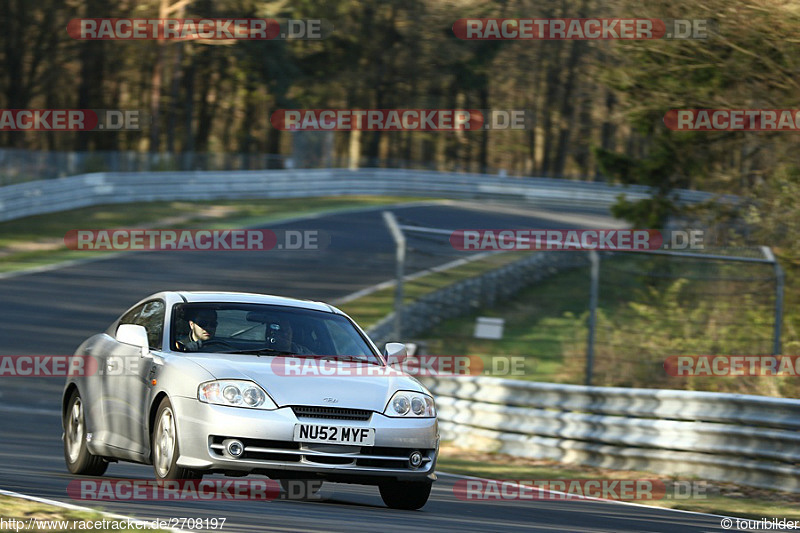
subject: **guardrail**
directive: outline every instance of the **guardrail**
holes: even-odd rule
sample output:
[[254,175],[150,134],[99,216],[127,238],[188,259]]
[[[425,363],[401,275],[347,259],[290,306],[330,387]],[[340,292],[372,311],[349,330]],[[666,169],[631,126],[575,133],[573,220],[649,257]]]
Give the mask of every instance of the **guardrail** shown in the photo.
[[[305,169],[295,170],[112,173],[98,173],[21,183],[0,188],[0,221],[96,205],[133,202],[189,200],[293,198],[304,197],[354,195],[387,195],[436,197],[456,199],[502,199],[523,201],[532,205],[579,210],[607,210],[622,193],[633,199],[647,198],[650,193],[646,186],[628,186],[547,178],[526,178],[397,169]],[[685,204],[697,203],[715,198],[714,194],[698,191],[680,190],[675,192],[678,203]],[[721,196],[722,201],[736,202],[736,196]]]
[[640,470],[736,483],[800,493],[800,400],[732,394],[672,390],[593,387],[519,381],[486,377],[460,376],[424,378],[424,382],[436,396],[442,438],[471,449],[618,469]]

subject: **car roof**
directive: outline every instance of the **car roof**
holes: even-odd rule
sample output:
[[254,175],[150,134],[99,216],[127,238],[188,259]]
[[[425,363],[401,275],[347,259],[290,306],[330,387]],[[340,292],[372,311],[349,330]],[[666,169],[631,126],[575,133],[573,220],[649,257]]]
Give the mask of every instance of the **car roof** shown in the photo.
[[303,300],[272,295],[236,292],[211,292],[189,291],[176,291],[176,294],[188,303],[196,303],[211,302],[218,303],[222,302],[237,303],[244,303],[276,305],[309,309],[328,312],[337,312],[335,308],[322,302],[307,300]]

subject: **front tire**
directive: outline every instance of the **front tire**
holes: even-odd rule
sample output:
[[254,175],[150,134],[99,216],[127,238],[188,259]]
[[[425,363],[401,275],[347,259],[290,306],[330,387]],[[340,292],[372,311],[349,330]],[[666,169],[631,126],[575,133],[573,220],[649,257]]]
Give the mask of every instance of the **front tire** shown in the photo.
[[416,482],[391,481],[380,484],[379,487],[381,498],[388,507],[393,509],[410,510],[416,510],[422,508],[427,502],[429,498],[432,486],[432,482],[428,481]]
[[64,440],[64,454],[67,467],[70,472],[77,475],[102,476],[108,467],[108,462],[101,457],[90,453],[87,446],[85,416],[83,403],[77,389],[71,394],[67,403],[67,408],[63,416]]
[[183,468],[176,464],[179,457],[179,442],[174,411],[168,398],[164,398],[160,404],[156,415],[154,428],[151,434],[151,456],[154,468],[156,480],[201,479],[202,474],[192,470]]

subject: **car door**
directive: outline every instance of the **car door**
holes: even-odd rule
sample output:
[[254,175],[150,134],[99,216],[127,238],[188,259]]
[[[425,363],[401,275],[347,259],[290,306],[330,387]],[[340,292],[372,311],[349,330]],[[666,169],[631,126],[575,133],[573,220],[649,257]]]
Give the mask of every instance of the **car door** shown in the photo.
[[117,342],[112,354],[105,360],[104,377],[106,395],[105,416],[111,430],[113,441],[108,443],[139,455],[145,455],[149,447],[146,424],[152,376],[156,374],[157,366],[163,364],[161,349],[165,311],[165,304],[163,300],[157,299],[148,301],[133,309],[122,318],[119,324],[133,324],[143,326],[147,332],[149,348],[149,353],[142,355],[142,350],[138,347]]

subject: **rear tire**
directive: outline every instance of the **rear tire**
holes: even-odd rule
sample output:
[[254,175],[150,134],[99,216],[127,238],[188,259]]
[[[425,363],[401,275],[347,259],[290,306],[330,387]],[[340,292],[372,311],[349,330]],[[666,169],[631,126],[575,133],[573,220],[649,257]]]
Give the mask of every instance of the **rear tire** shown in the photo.
[[389,508],[405,510],[416,510],[422,508],[427,502],[429,498],[432,486],[432,482],[428,481],[416,482],[412,482],[392,481],[383,483],[379,485],[380,494],[384,502]]
[[168,398],[164,398],[160,404],[156,415],[154,427],[151,434],[151,457],[154,469],[156,480],[174,480],[201,479],[203,474],[193,470],[183,468],[177,465],[177,461],[180,455],[179,450],[179,442],[174,411]]
[[86,434],[87,436],[83,403],[77,390],[74,390],[70,396],[63,416],[64,440],[64,454],[67,467],[70,472],[77,475],[102,476],[108,467],[108,462],[101,457],[91,454],[87,447]]

